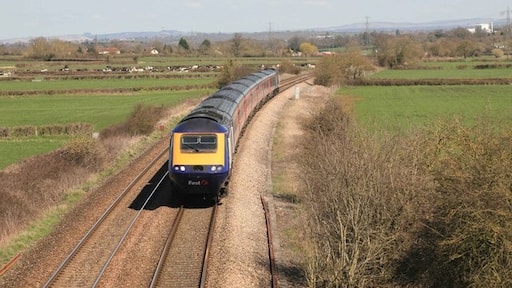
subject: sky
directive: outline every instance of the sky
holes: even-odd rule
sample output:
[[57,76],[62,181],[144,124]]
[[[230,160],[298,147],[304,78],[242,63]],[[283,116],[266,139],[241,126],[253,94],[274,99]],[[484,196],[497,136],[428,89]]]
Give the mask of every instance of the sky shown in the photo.
[[88,33],[95,34],[173,30],[185,32],[226,33],[234,33],[299,30],[333,27],[357,23],[374,22],[422,23],[443,20],[455,20],[477,18],[484,18],[490,21],[507,18],[507,8],[512,6],[512,0],[494,0],[490,1],[474,0],[327,0],[260,0],[256,1],[240,0],[91,0],[80,1],[59,0],[8,0],[3,2],[0,8],[0,39],[8,39],[30,37],[47,37]]

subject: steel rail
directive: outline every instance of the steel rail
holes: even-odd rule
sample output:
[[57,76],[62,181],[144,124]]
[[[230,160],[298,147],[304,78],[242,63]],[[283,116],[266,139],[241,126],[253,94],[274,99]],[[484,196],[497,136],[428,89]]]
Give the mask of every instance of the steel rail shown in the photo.
[[211,244],[212,242],[213,244],[213,237],[216,219],[217,213],[218,201],[214,206],[212,210],[209,227],[207,239],[207,241],[205,245],[205,252],[203,257],[203,261],[201,274],[200,285],[198,285],[202,288],[204,288],[206,283],[207,270],[209,261],[209,255]]
[[263,206],[266,224],[267,235],[268,247],[270,265],[271,279],[271,288],[278,288],[279,286],[278,269],[276,263],[273,242],[273,235],[272,231],[270,215],[270,211],[267,200],[261,194],[261,201]]
[[133,218],[125,232],[112,252],[110,256],[104,264],[102,268],[99,272],[92,286],[96,288],[103,275],[113,259],[121,247],[124,243],[129,233],[132,229],[135,223],[139,218],[142,213],[149,202],[162,183],[167,177],[169,172],[167,171],[162,177],[156,185],[142,206]]
[[113,210],[133,187],[147,172],[150,168],[154,166],[157,161],[167,152],[167,147],[145,167],[128,185],[102,214],[99,218],[91,227],[73,249],[59,266],[50,277],[47,281],[42,287],[45,288],[49,287],[55,281],[57,277],[70,262],[77,253],[83,246],[86,242],[102,223]]
[[164,266],[170,248],[176,234],[176,232],[181,221],[182,217],[184,213],[184,206],[181,206],[179,209],[175,219],[174,220],[168,235],[166,242],[164,246],[161,254],[156,268],[149,286],[152,288],[156,286],[162,270]]
[[0,276],[3,276],[8,270],[14,266],[17,261],[21,258],[21,253],[18,253],[7,262],[0,270]]

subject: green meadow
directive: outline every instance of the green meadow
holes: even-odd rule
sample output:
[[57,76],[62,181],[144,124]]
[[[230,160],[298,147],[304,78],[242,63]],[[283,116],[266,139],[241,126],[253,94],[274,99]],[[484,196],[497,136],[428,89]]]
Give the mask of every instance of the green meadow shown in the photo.
[[58,90],[81,89],[110,89],[121,88],[119,89],[129,88],[140,89],[156,87],[168,87],[168,88],[184,86],[191,86],[195,87],[200,86],[204,86],[212,84],[212,79],[206,77],[202,78],[199,77],[195,78],[145,78],[123,79],[114,78],[96,79],[89,79],[71,80],[63,79],[35,81],[3,81],[0,87],[0,91],[27,91]]
[[[94,95],[86,94],[58,95],[20,96],[6,96],[0,97],[0,127],[29,126],[38,126],[75,123],[79,122],[90,123],[94,126],[96,131],[121,122],[126,118],[137,104],[151,105],[171,107],[180,103],[187,99],[206,96],[213,91],[203,89],[198,90],[168,91],[144,91],[114,95]],[[0,169],[27,157],[48,152],[60,147],[70,138],[59,135],[58,137],[25,137],[0,139]]]
[[490,69],[469,69],[443,69],[421,70],[394,70],[392,71],[388,70],[374,74],[370,78],[379,79],[437,79],[441,78],[450,79],[482,79],[505,78],[510,78],[512,74],[512,68]]
[[455,85],[453,86],[397,86],[385,87],[381,86],[359,87],[343,87],[337,91],[339,96],[348,98],[355,103],[354,108],[357,121],[372,128],[388,130],[401,131],[431,123],[434,121],[458,118],[469,124],[482,117],[489,119],[498,125],[512,125],[512,86],[504,85]]
[[[370,77],[376,79],[441,79],[445,78],[452,79],[479,79],[502,78],[511,78],[512,74],[512,68],[507,66],[512,65],[512,62],[502,62],[496,61],[494,62],[428,62],[422,63],[418,69],[390,70],[385,70],[375,74]],[[481,67],[485,67],[485,65],[493,65],[494,63],[497,67],[489,68],[478,68]]]
[[98,131],[113,124],[121,122],[131,111],[136,104],[140,104],[162,106],[170,106],[175,105],[189,98],[206,96],[210,90],[203,89],[201,90],[167,91],[144,91],[133,93],[126,93],[115,95],[100,95],[82,94],[64,95],[20,96],[0,97],[0,127],[7,127],[29,125],[37,126],[42,125],[63,124],[79,122],[92,123]]
[[9,139],[10,140],[0,139],[0,170],[11,164],[19,161],[25,158],[55,150],[65,144],[69,139],[65,137],[33,137],[29,138]]

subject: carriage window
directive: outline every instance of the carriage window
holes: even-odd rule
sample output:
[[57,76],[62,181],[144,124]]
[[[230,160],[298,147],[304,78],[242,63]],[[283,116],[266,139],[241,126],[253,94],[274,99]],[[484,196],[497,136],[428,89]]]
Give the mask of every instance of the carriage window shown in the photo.
[[217,148],[217,135],[183,135],[181,138],[181,152],[215,152]]

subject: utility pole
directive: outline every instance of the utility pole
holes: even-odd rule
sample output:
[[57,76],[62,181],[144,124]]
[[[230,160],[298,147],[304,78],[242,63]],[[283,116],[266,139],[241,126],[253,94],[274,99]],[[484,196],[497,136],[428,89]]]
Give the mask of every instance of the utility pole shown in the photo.
[[366,17],[365,30],[364,45],[367,46],[370,44],[369,37],[369,18],[367,15]]
[[268,23],[269,27],[268,36],[268,42],[269,40],[269,43],[272,38],[272,22],[270,22]]
[[272,42],[271,43],[272,35],[272,22],[269,22],[268,25],[269,25],[268,38],[268,46],[271,50],[272,46],[271,44]]
[[505,39],[505,43],[507,50],[507,59],[509,58],[510,54],[510,44],[511,24],[510,13],[510,9],[511,8],[507,7],[507,19],[506,28]]

